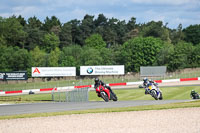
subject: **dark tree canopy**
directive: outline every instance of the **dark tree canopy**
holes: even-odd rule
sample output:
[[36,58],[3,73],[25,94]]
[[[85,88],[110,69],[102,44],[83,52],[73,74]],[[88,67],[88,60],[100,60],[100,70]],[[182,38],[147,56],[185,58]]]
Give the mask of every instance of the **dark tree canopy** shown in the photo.
[[107,18],[104,14],[100,14],[97,16],[86,14],[82,20],[75,19],[61,23],[59,19],[56,16],[46,17],[44,21],[40,20],[35,16],[31,17],[26,20],[20,15],[7,18],[0,17],[0,71],[12,71],[25,70],[30,71],[31,67],[40,66],[46,67],[51,66],[75,66],[79,70],[80,65],[125,65],[126,72],[138,72],[140,66],[152,66],[156,65],[160,66],[163,65],[167,66],[168,70],[172,71],[183,68],[190,67],[200,67],[200,24],[191,25],[183,29],[182,24],[179,24],[176,29],[171,29],[161,21],[151,21],[146,23],[138,24],[135,17],[132,17],[127,21],[112,17],[113,18]]

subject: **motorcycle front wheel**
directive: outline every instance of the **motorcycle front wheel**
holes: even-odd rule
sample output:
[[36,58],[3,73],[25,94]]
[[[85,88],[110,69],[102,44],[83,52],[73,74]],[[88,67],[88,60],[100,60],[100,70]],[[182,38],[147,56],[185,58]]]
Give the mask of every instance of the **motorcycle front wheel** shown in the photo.
[[108,95],[103,91],[101,92],[100,93],[100,94],[104,101],[107,102],[109,101]]
[[156,100],[158,100],[157,96],[157,92],[155,90],[151,90],[150,94],[151,94],[152,97]]
[[163,98],[161,91],[160,94],[159,100],[162,100]]

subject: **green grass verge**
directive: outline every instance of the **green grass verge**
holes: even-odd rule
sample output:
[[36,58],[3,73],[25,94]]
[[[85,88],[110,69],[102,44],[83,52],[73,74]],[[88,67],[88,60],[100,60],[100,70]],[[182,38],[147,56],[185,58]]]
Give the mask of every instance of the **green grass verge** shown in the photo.
[[17,103],[33,103],[37,102],[35,103],[40,102],[48,102],[52,100],[52,95],[50,94],[33,94],[31,95],[26,95],[10,96],[0,96],[0,104],[5,103],[12,103],[10,104]]
[[67,111],[61,112],[43,113],[25,114],[16,115],[4,116],[0,116],[0,120],[7,119],[27,118],[40,117],[45,117],[52,116],[63,115],[80,114],[96,113],[100,113],[117,112],[123,112],[136,111],[153,110],[173,109],[178,108],[185,108],[200,107],[200,100],[196,100],[198,101],[187,102],[179,103],[175,103],[159,105],[153,105],[139,106],[131,107],[117,108],[113,108],[95,109],[86,110],[74,111]]
[[[172,99],[176,100],[187,99],[191,99],[190,96],[191,89],[192,90],[196,90],[194,91],[200,92],[200,86],[184,86],[182,87],[160,87],[161,91],[162,91],[164,100],[168,100]],[[117,95],[118,99],[122,101],[131,100],[153,100],[153,98],[149,95],[145,95],[144,93],[144,89],[122,89],[120,90],[114,90],[114,91]],[[96,95],[95,91],[91,91],[89,97],[90,95],[90,101],[101,101],[102,99],[96,96]]]
[[[183,87],[163,87],[159,88],[162,90],[164,100],[177,99],[177,100],[184,99],[191,99],[190,96],[191,89],[192,90],[196,90],[194,91],[200,92],[200,86],[187,86]],[[52,95],[50,94],[34,94],[32,95],[28,95],[10,96],[0,96],[0,103],[15,103],[40,102],[47,102],[52,100]],[[144,89],[122,89],[118,90],[114,90],[115,94],[116,93],[119,100],[119,101],[136,100],[153,100],[153,98],[149,95],[144,95]],[[97,97],[96,92],[94,91],[90,91],[89,94],[89,101],[103,101],[102,98]]]

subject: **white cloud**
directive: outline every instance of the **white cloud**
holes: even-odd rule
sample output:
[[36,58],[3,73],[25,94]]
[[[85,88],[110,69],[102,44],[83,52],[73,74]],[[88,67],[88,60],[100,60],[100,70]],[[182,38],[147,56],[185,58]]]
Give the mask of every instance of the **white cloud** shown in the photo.
[[21,15],[27,19],[28,18],[34,16],[38,18],[42,21],[48,16],[52,16],[54,15],[64,23],[73,19],[77,19],[81,20],[86,14],[93,15],[97,18],[99,14],[103,13],[108,19],[113,17],[122,20],[128,21],[132,17],[136,18],[137,23],[146,23],[153,20],[156,21],[163,21],[163,23],[168,22],[170,27],[177,27],[180,22],[184,25],[188,25],[196,23],[196,24],[200,23],[200,0],[123,0],[125,1],[119,0],[60,0],[36,0],[32,1],[28,0],[11,0],[9,1],[5,0],[1,0],[0,5],[0,16],[5,17],[9,17],[13,15]]
[[160,4],[175,5],[190,4],[199,4],[200,2],[199,0],[130,0],[134,3],[147,4],[153,4],[157,5]]
[[24,17],[29,17],[30,16],[37,15],[42,12],[39,11],[41,11],[40,8],[33,6],[16,6],[18,7],[14,7],[12,10],[12,14],[17,15],[22,15]]

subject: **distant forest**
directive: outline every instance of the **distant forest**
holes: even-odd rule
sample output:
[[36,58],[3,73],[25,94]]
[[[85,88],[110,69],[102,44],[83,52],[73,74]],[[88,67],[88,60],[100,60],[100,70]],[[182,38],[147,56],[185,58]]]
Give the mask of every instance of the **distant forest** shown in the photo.
[[31,17],[26,20],[20,15],[7,18],[0,17],[0,71],[28,71],[30,76],[31,67],[64,67],[73,66],[77,67],[77,75],[79,75],[79,67],[83,65],[125,65],[126,72],[139,72],[140,66],[167,66],[167,71],[174,71],[178,69],[200,67],[200,24],[193,25],[183,28],[181,24],[177,25],[177,29],[171,29],[161,21],[157,22],[153,21],[146,23],[136,23],[136,18],[132,17],[128,22],[114,18],[106,18],[103,14],[99,14],[97,17],[90,15],[85,15],[82,20],[75,19],[65,23],[61,23],[59,19],[55,16],[45,18],[44,22],[42,22],[36,17]]

